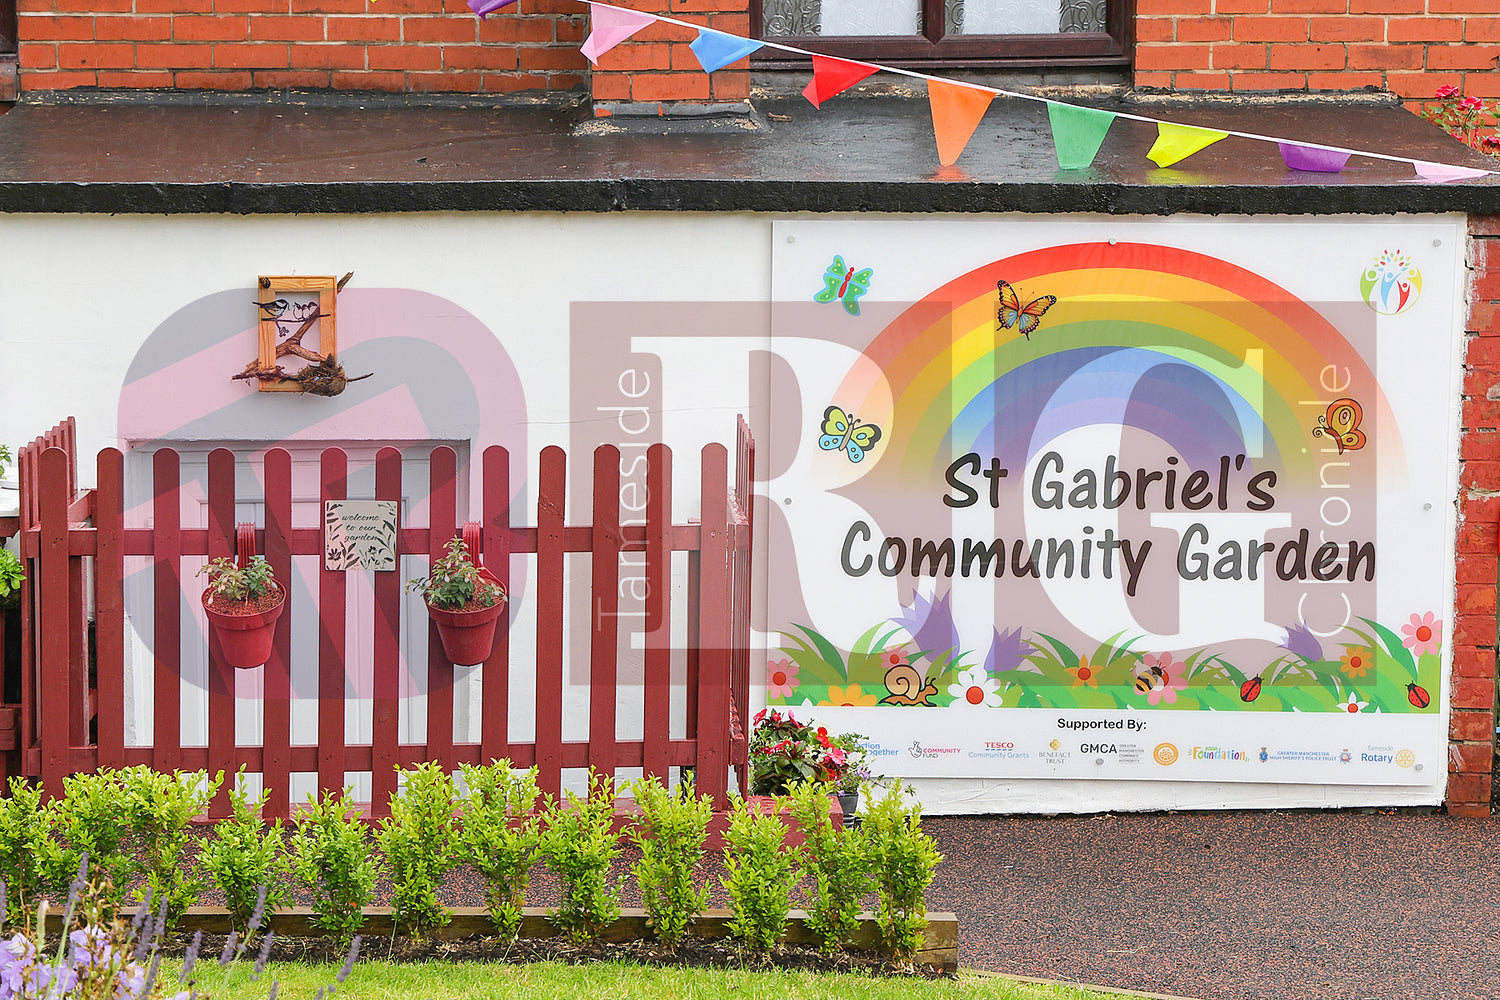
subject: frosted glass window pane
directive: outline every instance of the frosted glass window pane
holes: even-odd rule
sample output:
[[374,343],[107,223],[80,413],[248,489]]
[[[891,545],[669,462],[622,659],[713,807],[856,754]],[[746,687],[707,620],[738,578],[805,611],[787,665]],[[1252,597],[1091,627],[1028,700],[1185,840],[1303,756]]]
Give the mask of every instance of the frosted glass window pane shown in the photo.
[[828,36],[913,36],[921,33],[921,13],[920,0],[821,0],[821,35]]
[[816,36],[820,34],[821,6],[820,0],[763,0],[763,13],[764,33],[765,37],[801,37]]
[[1050,34],[1059,32],[1059,0],[964,0],[961,33],[976,35],[1022,34]]
[[947,0],[946,21],[949,34],[993,35],[1010,34],[1044,34],[1074,32],[1104,32],[1106,0]]

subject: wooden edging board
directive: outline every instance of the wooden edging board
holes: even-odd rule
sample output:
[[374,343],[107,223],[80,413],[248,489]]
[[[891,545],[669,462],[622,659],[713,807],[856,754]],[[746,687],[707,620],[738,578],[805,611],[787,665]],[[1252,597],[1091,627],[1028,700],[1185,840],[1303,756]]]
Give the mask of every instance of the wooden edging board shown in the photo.
[[[957,917],[952,912],[929,912],[924,942],[914,963],[948,973],[957,972]],[[431,933],[436,938],[451,939],[494,933],[487,911],[478,907],[454,907],[449,924]],[[268,923],[277,936],[299,937],[321,937],[327,933],[314,924],[312,910],[301,906],[277,911]],[[182,932],[228,933],[231,928],[228,912],[220,907],[189,907],[176,926]],[[627,907],[602,935],[603,941],[618,942],[650,937],[644,909]],[[728,938],[729,910],[713,909],[701,913],[691,924],[690,934],[711,939]],[[529,939],[559,936],[544,908],[529,907],[525,908],[519,936]],[[793,909],[783,943],[815,946],[818,937],[806,926],[806,912]],[[391,935],[393,913],[390,907],[367,907],[363,935]],[[853,940],[854,948],[873,949],[879,945],[879,930],[872,912],[863,912]],[[48,932],[58,932],[63,914],[54,911],[47,914]]]

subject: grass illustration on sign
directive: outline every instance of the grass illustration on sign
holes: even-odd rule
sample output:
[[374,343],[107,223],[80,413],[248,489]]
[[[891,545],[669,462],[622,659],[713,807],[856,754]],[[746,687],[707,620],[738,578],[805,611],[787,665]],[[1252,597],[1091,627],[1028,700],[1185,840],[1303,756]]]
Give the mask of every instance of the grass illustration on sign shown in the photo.
[[1052,635],[995,629],[988,650],[960,649],[946,594],[932,601],[919,594],[913,607],[866,630],[846,653],[813,628],[796,624],[767,668],[767,693],[769,705],[1190,710],[1280,712],[1433,713],[1432,694],[1440,685],[1441,622],[1431,613],[1413,616],[1397,632],[1369,618],[1345,627],[1338,641],[1326,646],[1303,625],[1288,627],[1281,654],[1262,665],[1240,665],[1209,649],[1194,650],[1178,660],[1173,652],[1139,649],[1143,637],[1112,636],[1091,650],[1078,651]]

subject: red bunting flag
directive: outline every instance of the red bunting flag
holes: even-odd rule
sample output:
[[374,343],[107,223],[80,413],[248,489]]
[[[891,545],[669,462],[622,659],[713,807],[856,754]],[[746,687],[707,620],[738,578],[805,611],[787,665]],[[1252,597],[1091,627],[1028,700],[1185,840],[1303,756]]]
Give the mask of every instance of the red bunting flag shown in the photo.
[[995,95],[990,91],[933,79],[928,81],[928,93],[935,136],[941,164],[945,166],[952,165],[964,150]]
[[846,90],[879,70],[879,66],[813,54],[812,58],[814,70],[814,76],[802,93],[811,103],[820,108],[822,102]]

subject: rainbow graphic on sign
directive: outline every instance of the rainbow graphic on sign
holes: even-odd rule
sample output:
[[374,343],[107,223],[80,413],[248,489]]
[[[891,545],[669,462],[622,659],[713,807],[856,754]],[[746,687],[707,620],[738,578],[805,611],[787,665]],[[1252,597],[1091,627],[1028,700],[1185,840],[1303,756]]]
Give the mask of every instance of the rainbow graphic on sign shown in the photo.
[[[1381,467],[1399,476],[1404,466],[1400,440],[1369,365],[1332,323],[1311,306],[1257,274],[1210,256],[1153,244],[1095,242],[1030,251],[974,270],[933,291],[878,335],[864,352],[870,363],[854,369],[837,394],[863,418],[882,424],[890,438],[883,457],[868,473],[894,480],[928,475],[933,461],[977,447],[1017,467],[1050,440],[1084,424],[1119,423],[1151,432],[1176,447],[1188,464],[1210,464],[1214,456],[1249,449],[1298,478],[1317,476],[1314,448],[1303,451],[1316,415],[1300,402],[1329,399],[1318,379],[1327,365],[1335,365],[1349,384],[1376,389],[1364,404],[1367,426],[1381,427]],[[1058,298],[1027,339],[1018,328],[997,329],[998,281],[1015,286],[1023,303],[1043,294]]]

